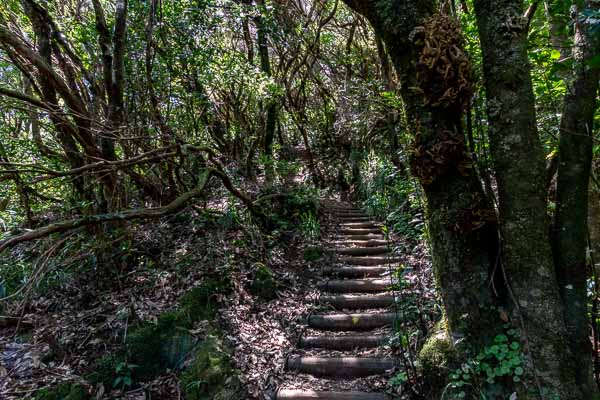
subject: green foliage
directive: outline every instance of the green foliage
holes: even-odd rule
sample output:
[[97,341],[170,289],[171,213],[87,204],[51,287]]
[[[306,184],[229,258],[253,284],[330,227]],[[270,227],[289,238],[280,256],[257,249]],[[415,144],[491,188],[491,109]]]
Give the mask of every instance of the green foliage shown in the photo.
[[271,216],[280,230],[292,230],[297,232],[310,239],[316,239],[320,233],[320,226],[317,217],[318,193],[315,189],[303,186],[299,186],[278,199],[271,207]]
[[471,398],[479,400],[491,399],[509,395],[512,384],[520,382],[524,373],[523,364],[523,356],[518,333],[515,329],[508,329],[505,334],[500,334],[495,337],[492,344],[486,347],[475,357],[464,362],[460,368],[455,370],[450,376],[449,391],[459,398]]
[[276,296],[276,292],[278,287],[278,283],[274,277],[272,271],[264,264],[258,263],[254,276],[249,288],[250,292],[254,295],[264,300],[273,300]]
[[301,214],[300,215],[300,232],[302,233],[303,237],[310,241],[313,241],[319,238],[320,232],[320,225],[317,219],[315,214],[311,212],[306,212]]
[[360,196],[363,200],[363,205],[370,214],[386,221],[387,225],[395,232],[413,238],[420,238],[424,234],[425,226],[420,205],[419,192],[409,177],[402,173],[388,160],[371,152],[361,164],[361,175]]
[[132,376],[133,370],[139,366],[134,364],[130,364],[126,362],[121,362],[115,367],[115,372],[117,376],[113,383],[113,387],[119,388],[123,391],[126,389],[131,387],[133,383]]
[[0,258],[0,299],[13,293],[26,283],[33,267],[32,261],[22,255],[20,256],[11,258],[5,257]]
[[98,384],[103,384],[107,388],[111,388],[113,384],[118,377],[117,370],[117,366],[126,362],[126,357],[124,353],[117,354],[111,354],[103,356],[96,361],[93,371],[87,374],[85,377],[89,382],[95,385]]
[[243,399],[240,382],[237,378],[237,372],[233,369],[230,359],[229,351],[220,338],[213,333],[207,339],[200,343],[195,352],[195,358],[193,364],[181,375],[181,385],[188,400],[203,400],[207,399],[222,400],[230,400]]
[[91,398],[86,389],[81,385],[73,383],[62,383],[53,387],[40,390],[34,394],[34,400],[87,400]]

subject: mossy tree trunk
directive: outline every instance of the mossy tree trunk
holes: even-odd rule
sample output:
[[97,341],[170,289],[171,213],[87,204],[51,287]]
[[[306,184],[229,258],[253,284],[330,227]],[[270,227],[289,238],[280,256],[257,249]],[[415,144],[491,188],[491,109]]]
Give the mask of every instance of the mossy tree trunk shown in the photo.
[[411,168],[414,175],[421,181],[426,197],[427,219],[432,251],[434,273],[442,297],[449,333],[454,343],[466,343],[465,356],[471,351],[477,352],[479,348],[492,335],[490,319],[494,317],[489,309],[494,300],[488,286],[495,259],[497,239],[495,221],[490,207],[485,200],[481,186],[471,165],[461,123],[463,98],[457,98],[443,105],[434,105],[427,97],[430,93],[426,82],[419,79],[418,62],[423,46],[414,36],[432,15],[437,6],[434,1],[375,0],[371,1],[344,0],[350,7],[367,18],[386,45],[400,81],[400,92],[404,102],[407,119],[415,138],[411,158]]
[[[593,379],[592,348],[590,340],[590,323],[587,311],[587,283],[588,275],[586,262],[588,205],[588,185],[590,178],[593,145],[592,138],[600,69],[589,61],[600,52],[600,42],[587,19],[580,18],[575,23],[575,40],[572,55],[574,66],[571,78],[566,77],[567,89],[560,129],[559,157],[557,183],[557,204],[554,225],[554,250],[558,282],[565,308],[564,312],[570,346],[578,366],[575,371],[577,383],[586,398],[590,398],[598,391]],[[600,10],[600,5],[589,0],[587,10]]]
[[524,344],[528,352],[529,370],[533,372],[529,378],[530,388],[527,398],[547,398],[541,392],[545,390],[563,399],[584,399],[575,379],[575,366],[568,343],[562,302],[557,283],[548,231],[544,155],[536,128],[535,107],[527,51],[527,22],[523,17],[523,2],[518,0],[476,0],[474,4],[483,53],[485,84],[487,97],[490,144],[498,185],[500,229],[502,240],[503,264],[514,301],[512,310],[523,322]]

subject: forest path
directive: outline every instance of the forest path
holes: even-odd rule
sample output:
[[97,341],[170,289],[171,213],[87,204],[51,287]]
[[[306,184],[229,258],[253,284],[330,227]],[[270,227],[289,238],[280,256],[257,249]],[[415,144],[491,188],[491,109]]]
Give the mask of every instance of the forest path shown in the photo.
[[[364,383],[364,378],[388,376],[399,364],[398,359],[392,356],[389,346],[393,325],[398,313],[394,313],[395,297],[391,290],[392,280],[391,276],[393,259],[380,225],[370,219],[368,215],[348,202],[327,199],[322,201],[325,211],[332,216],[335,226],[332,233],[326,242],[326,252],[332,262],[321,269],[322,279],[317,285],[319,290],[318,311],[306,316],[306,328],[298,339],[297,347],[286,360],[285,368],[288,373],[303,376],[292,383],[283,382],[277,393],[276,400],[301,400],[318,399],[341,400],[383,400],[389,397],[383,392],[384,386],[380,384],[378,390]],[[310,385],[316,380],[325,380],[326,384]]]

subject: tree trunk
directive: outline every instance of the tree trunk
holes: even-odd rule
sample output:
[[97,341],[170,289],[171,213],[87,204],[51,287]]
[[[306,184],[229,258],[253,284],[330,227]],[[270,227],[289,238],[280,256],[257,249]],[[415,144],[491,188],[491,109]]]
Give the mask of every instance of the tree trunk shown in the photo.
[[[557,182],[557,202],[554,227],[554,250],[558,281],[561,294],[565,306],[564,313],[571,349],[578,366],[575,371],[577,383],[586,398],[592,398],[597,391],[597,387],[593,380],[592,348],[590,340],[590,323],[587,311],[587,282],[588,276],[586,263],[588,204],[588,187],[592,157],[592,136],[600,70],[588,62],[600,52],[600,40],[594,40],[591,25],[583,19],[575,22],[575,46],[572,53],[575,64],[572,78],[567,81],[567,91],[564,101],[564,108],[561,122]],[[595,9],[600,9],[600,5],[596,4]]]
[[[264,2],[262,0],[258,0],[257,5],[259,6],[261,15],[260,15],[255,18],[255,22],[257,30],[257,38],[258,50],[260,58],[261,69],[267,76],[271,76],[271,69],[268,45],[268,40],[267,31],[262,14],[265,10]],[[269,99],[266,108],[266,119],[263,138],[263,148],[265,156],[272,158],[272,147],[274,139],[277,120],[278,108],[275,99]],[[266,173],[268,175],[273,173],[272,168],[268,166]]]
[[519,397],[536,398],[548,398],[541,393],[542,388],[563,399],[582,399],[581,390],[576,386],[573,360],[566,338],[566,331],[549,239],[546,208],[544,153],[537,133],[533,93],[527,51],[527,37],[526,22],[523,18],[522,0],[476,0],[474,4],[483,52],[485,84],[487,96],[490,144],[498,184],[500,228],[502,244],[504,270],[515,301],[513,305],[514,314],[523,321],[523,339],[528,356],[528,371],[533,371],[528,382],[537,384]]
[[460,104],[465,98],[454,99],[450,104],[436,105],[426,99],[432,91],[419,77],[417,61],[423,47],[414,40],[414,33],[434,14],[434,1],[372,1],[344,0],[349,6],[366,17],[385,43],[399,78],[407,119],[415,138],[411,160],[412,173],[421,181],[426,197],[426,212],[432,252],[434,273],[442,298],[449,332],[454,344],[461,343],[467,357],[489,339],[492,314],[487,308],[494,302],[488,286],[490,275],[494,265],[497,240],[492,208],[487,204],[480,184],[472,168],[461,125],[462,108]]

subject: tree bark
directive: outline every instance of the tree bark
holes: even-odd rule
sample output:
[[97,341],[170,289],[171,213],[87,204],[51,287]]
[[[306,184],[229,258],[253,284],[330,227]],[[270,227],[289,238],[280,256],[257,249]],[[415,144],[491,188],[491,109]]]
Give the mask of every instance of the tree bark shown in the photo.
[[[407,120],[415,137],[411,158],[411,170],[421,181],[426,197],[426,209],[435,277],[442,297],[449,333],[454,343],[462,343],[467,357],[489,339],[492,314],[487,308],[494,303],[488,286],[494,264],[497,239],[493,212],[487,203],[480,184],[471,166],[463,134],[461,123],[462,112],[459,99],[451,105],[435,106],[425,100],[430,88],[421,86],[418,76],[417,59],[422,48],[411,39],[427,19],[434,15],[435,1],[377,0],[367,1],[345,0],[346,4],[367,18],[386,45],[400,81],[400,92],[404,103]],[[427,155],[438,152],[433,157]]]
[[[260,60],[261,70],[269,77],[272,75],[268,44],[268,35],[262,15],[265,11],[265,8],[263,0],[258,0],[257,4],[260,10],[260,15],[254,19],[257,31],[257,44]],[[272,148],[277,120],[278,108],[276,101],[273,99],[269,99],[266,106],[266,118],[263,139],[263,148],[264,154],[268,157],[272,157]]]
[[[560,136],[557,181],[557,200],[554,227],[554,252],[560,292],[565,306],[564,313],[571,350],[579,368],[575,370],[577,384],[586,398],[592,398],[597,392],[597,387],[593,380],[592,347],[590,340],[590,322],[588,317],[587,278],[588,280],[586,253],[588,238],[587,224],[588,214],[588,186],[592,159],[594,116],[600,73],[600,69],[589,63],[592,58],[600,53],[600,41],[592,31],[592,26],[587,20],[578,16],[579,20],[575,22],[575,39],[572,54],[575,66],[571,78],[567,80],[567,89],[560,129]],[[600,10],[600,5],[595,2],[587,1],[588,10]]]
[[548,398],[541,393],[542,388],[563,399],[583,399],[580,389],[576,385],[573,360],[566,338],[566,331],[549,240],[546,207],[544,155],[536,128],[534,101],[527,51],[527,22],[523,17],[522,0],[476,0],[474,4],[482,48],[486,92],[487,96],[490,145],[498,183],[500,230],[502,238],[503,263],[506,276],[514,298],[513,311],[523,322],[524,346],[528,354],[529,383],[536,383],[519,397],[536,398]]

